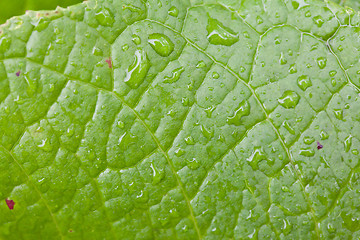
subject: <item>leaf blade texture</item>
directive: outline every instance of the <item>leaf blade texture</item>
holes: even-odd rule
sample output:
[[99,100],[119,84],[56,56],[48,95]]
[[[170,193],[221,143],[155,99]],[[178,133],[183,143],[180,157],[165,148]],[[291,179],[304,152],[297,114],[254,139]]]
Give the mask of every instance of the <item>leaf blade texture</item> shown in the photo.
[[12,18],[0,30],[0,238],[9,239],[261,239],[314,239],[349,238],[358,236],[360,228],[359,195],[359,141],[360,137],[359,94],[359,13],[330,2],[314,1],[233,1],[229,0],[191,1],[130,1],[90,0],[81,4],[51,12],[30,12],[23,16]]

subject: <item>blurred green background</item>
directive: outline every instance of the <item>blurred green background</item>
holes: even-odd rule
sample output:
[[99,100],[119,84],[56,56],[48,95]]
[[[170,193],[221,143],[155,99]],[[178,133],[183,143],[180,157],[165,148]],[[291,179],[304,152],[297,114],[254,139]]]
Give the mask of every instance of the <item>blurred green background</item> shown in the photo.
[[0,0],[0,24],[4,23],[7,19],[13,16],[23,15],[24,14],[26,10],[53,10],[58,6],[65,7],[79,3],[83,1],[84,0]]

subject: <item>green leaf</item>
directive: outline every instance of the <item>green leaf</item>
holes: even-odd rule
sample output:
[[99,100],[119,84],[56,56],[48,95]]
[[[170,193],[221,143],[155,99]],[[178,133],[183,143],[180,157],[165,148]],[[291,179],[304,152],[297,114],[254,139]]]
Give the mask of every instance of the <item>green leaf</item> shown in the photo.
[[29,12],[23,16],[13,18],[1,27],[0,50],[0,239],[318,239],[355,239],[360,237],[360,171],[359,167],[360,129],[360,13],[331,2],[312,0],[247,0],[243,1],[223,0],[172,0],[122,1],[90,0],[81,4],[51,12]]
[[44,10],[46,9],[51,10],[58,6],[65,7],[76,4],[82,2],[82,0],[18,0],[14,1],[10,0],[2,0],[0,3],[0,24],[4,23],[7,19],[16,15],[20,15],[25,13],[26,10]]

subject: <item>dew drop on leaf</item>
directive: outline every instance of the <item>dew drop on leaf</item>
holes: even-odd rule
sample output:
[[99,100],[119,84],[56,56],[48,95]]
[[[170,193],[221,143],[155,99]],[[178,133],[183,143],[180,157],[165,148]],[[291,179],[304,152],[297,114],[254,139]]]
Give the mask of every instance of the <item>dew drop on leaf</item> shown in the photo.
[[171,72],[171,76],[165,76],[164,79],[164,83],[173,83],[179,80],[181,75],[184,71],[184,68],[182,67],[180,67],[175,69]]
[[300,150],[299,154],[303,156],[310,157],[314,156],[315,154],[314,150],[313,150],[309,148],[304,148],[300,149]]
[[150,67],[150,63],[146,53],[143,49],[137,49],[135,52],[135,58],[134,62],[130,65],[126,71],[126,76],[124,82],[130,87],[134,89],[138,87],[144,80]]
[[350,150],[352,143],[352,136],[350,135],[344,140],[344,144],[345,152],[348,152]]
[[248,101],[247,100],[243,100],[239,105],[239,106],[235,111],[233,116],[227,118],[227,123],[233,125],[237,126],[241,125],[241,118],[244,116],[248,116],[250,113],[250,105]]
[[95,14],[95,17],[99,24],[103,26],[112,26],[115,21],[114,17],[110,10],[109,9],[105,7],[102,7],[98,9]]
[[156,53],[163,57],[167,57],[168,56],[173,52],[174,48],[174,44],[169,37],[163,34],[157,33],[152,33],[154,34],[150,34],[148,38],[148,42],[153,49],[154,49]]
[[168,11],[168,13],[170,16],[177,17],[179,13],[179,10],[174,6],[172,6]]
[[208,21],[207,28],[206,27],[208,33],[207,38],[210,43],[215,45],[219,45],[230,46],[239,41],[238,35],[231,29],[225,26],[219,21],[210,17],[209,17]]
[[293,91],[288,90],[283,93],[283,94],[278,100],[279,104],[285,108],[287,109],[291,108],[295,108],[298,103],[300,99],[300,97],[297,93]]

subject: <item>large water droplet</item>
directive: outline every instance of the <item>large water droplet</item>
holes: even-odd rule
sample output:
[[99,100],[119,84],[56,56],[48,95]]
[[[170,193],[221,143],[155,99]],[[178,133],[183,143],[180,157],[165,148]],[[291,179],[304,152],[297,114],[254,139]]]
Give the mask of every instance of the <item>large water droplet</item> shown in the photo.
[[10,46],[11,42],[11,38],[6,35],[5,35],[1,37],[0,40],[0,51],[3,52],[7,50],[8,50],[8,49]]
[[297,81],[297,85],[300,86],[298,87],[304,91],[309,87],[312,86],[312,83],[309,77],[310,76],[305,75],[301,75],[303,76],[298,77]]
[[141,43],[141,39],[138,35],[134,34],[133,33],[132,38],[133,43],[137,44],[135,45],[140,45]]
[[241,125],[241,118],[244,116],[248,116],[250,113],[250,105],[247,100],[243,100],[239,105],[239,106],[235,111],[233,116],[227,118],[227,123],[230,124],[237,126]]
[[169,56],[173,51],[174,49],[174,45],[172,41],[171,41],[169,37],[163,34],[158,33],[154,33],[149,35],[148,41],[150,45],[160,56],[165,57]]
[[325,140],[329,138],[329,134],[323,130],[321,130],[320,134],[320,138],[321,140]]
[[112,26],[115,20],[113,15],[109,9],[105,7],[102,7],[96,11],[95,17],[97,21],[98,21],[100,25],[107,26]]
[[168,13],[170,16],[177,17],[179,12],[179,10],[174,6],[172,6],[168,11]]
[[173,70],[171,75],[170,77],[166,76],[164,78],[164,83],[173,83],[179,80],[181,75],[184,71],[184,68],[182,67],[178,67],[180,68],[177,68]]
[[136,88],[143,82],[150,67],[150,63],[147,56],[146,52],[142,49],[137,49],[135,52],[135,58],[134,62],[130,65],[126,71],[126,76],[124,82],[130,87],[134,89]]
[[344,147],[346,152],[348,152],[350,150],[352,143],[352,136],[350,135],[345,139],[344,143]]
[[300,99],[300,97],[297,93],[293,91],[288,90],[283,93],[283,94],[278,100],[278,101],[280,104],[282,106],[287,109],[291,108],[295,108],[298,103]]
[[208,118],[211,118],[212,114],[212,112],[217,108],[215,106],[211,106],[207,108],[206,107],[205,111]]
[[229,28],[224,26],[222,23],[215,19],[209,17],[207,28],[208,35],[207,36],[208,41],[212,44],[217,45],[221,45],[230,46],[237,42],[239,40],[238,36],[233,30]]

